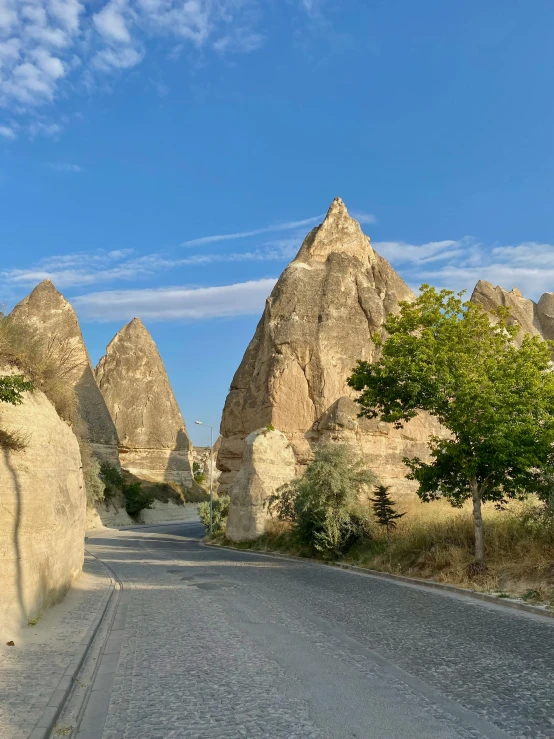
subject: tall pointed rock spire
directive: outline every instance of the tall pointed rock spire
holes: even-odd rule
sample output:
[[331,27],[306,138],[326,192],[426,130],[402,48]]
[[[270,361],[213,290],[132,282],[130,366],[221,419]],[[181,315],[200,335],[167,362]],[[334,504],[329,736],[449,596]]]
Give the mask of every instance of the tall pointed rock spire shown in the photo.
[[[385,259],[376,253],[358,223],[350,217],[343,201],[338,198],[333,201],[324,222],[308,234],[295,258],[283,272],[266,303],[265,310],[232,382],[223,413],[221,428],[222,440],[218,458],[221,492],[228,491],[242,464],[246,436],[270,424],[283,433],[292,445],[299,467],[309,462],[314,445],[325,439],[341,439],[358,446],[384,481],[395,485],[397,492],[413,490],[413,484],[405,480],[406,469],[402,462],[403,456],[425,456],[428,434],[437,430],[430,419],[415,419],[400,432],[387,425],[358,419],[352,390],[346,383],[358,359],[372,361],[378,354],[372,339],[390,313],[398,310],[399,301],[413,299],[413,293]],[[241,495],[241,503],[231,501],[231,505],[247,505],[248,495]],[[253,533],[245,529],[241,534],[247,538]],[[244,512],[243,521],[253,518]]]
[[77,399],[78,426],[76,432],[90,443],[93,451],[100,460],[105,461],[114,466],[119,466],[117,433],[106,404],[97,386],[87,350],[82,335],[78,319],[72,306],[56,288],[50,280],[44,280],[12,310],[11,317],[13,321],[29,327],[38,335],[60,347],[60,351],[66,358],[65,362],[66,380],[74,389]]
[[143,479],[158,481],[171,481],[188,485],[192,479],[191,446],[183,419],[172,389],[164,365],[152,336],[138,318],[134,318],[115,335],[96,369],[96,379],[116,426],[120,441],[120,457],[122,466]]

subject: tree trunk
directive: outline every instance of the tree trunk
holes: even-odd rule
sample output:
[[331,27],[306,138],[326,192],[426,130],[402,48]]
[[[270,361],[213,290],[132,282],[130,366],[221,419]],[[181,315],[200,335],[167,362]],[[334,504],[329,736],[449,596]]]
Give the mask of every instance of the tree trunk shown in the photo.
[[481,491],[476,479],[472,479],[470,483],[472,493],[473,507],[473,512],[475,539],[475,558],[477,562],[482,563],[484,562],[484,546],[483,525],[481,503]]

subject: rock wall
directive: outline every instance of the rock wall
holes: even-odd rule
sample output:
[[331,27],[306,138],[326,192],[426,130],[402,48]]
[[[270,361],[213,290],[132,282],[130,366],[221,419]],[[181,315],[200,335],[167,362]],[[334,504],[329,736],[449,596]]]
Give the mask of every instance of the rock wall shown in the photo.
[[192,448],[182,416],[175,398],[163,363],[152,337],[139,319],[135,318],[118,333],[107,347],[106,354],[100,361],[96,369],[96,379],[116,427],[120,442],[120,459],[122,467],[138,477],[146,480],[173,482],[190,485],[192,478]]
[[519,289],[515,288],[509,291],[485,281],[478,281],[470,300],[481,305],[485,310],[491,311],[501,306],[509,307],[511,316],[511,322],[519,324],[522,329],[516,337],[516,343],[521,344],[524,334],[536,335],[548,340],[554,339],[554,293],[546,293],[542,295],[538,303],[524,297]]
[[256,429],[270,424],[284,433],[293,446],[299,472],[310,459],[314,445],[325,439],[350,441],[363,451],[369,464],[386,484],[394,484],[394,496],[414,491],[417,485],[406,480],[402,456],[428,456],[426,440],[431,433],[440,433],[440,426],[424,414],[399,431],[389,425],[357,419],[357,406],[351,401],[356,395],[346,383],[358,359],[373,361],[378,355],[372,339],[390,313],[397,310],[399,301],[413,299],[413,293],[385,259],[376,253],[357,222],[350,217],[343,202],[336,198],[323,223],[308,235],[295,258],[284,271],[267,301],[264,313],[232,382],[223,413],[221,428],[222,440],[217,466],[221,471],[220,492],[230,490],[243,458],[245,438]]
[[294,478],[296,469],[296,460],[292,447],[284,434],[276,430],[269,430],[264,428],[256,431],[246,437],[244,453],[240,469],[234,480],[230,490],[231,504],[226,527],[226,536],[233,541],[243,541],[257,538],[264,532],[268,515],[264,504],[270,495],[281,486]]
[[[52,405],[41,392],[26,393],[23,404],[15,406],[0,402],[0,429],[20,433],[27,444],[23,451],[10,451],[0,446],[0,627],[4,636],[10,628],[26,624],[63,596],[83,565],[86,499],[78,441],[72,431],[58,416]],[[9,374],[10,370],[2,369],[0,374]]]
[[[200,472],[206,477],[203,487],[209,489],[210,467],[210,446],[206,447],[194,447],[192,452],[193,464],[198,464],[200,468]],[[213,453],[213,480],[214,490],[217,490],[219,480],[221,473],[216,464],[217,457],[221,443],[221,438],[220,436],[214,444]]]
[[54,342],[61,347],[60,352],[66,355],[65,368],[67,375],[64,379],[75,389],[78,406],[78,418],[77,433],[89,443],[93,452],[101,461],[105,461],[115,467],[119,466],[117,432],[103,397],[97,386],[90,360],[82,335],[77,317],[71,305],[56,289],[50,280],[44,280],[32,292],[13,309],[11,316],[13,320],[28,326],[49,342]]

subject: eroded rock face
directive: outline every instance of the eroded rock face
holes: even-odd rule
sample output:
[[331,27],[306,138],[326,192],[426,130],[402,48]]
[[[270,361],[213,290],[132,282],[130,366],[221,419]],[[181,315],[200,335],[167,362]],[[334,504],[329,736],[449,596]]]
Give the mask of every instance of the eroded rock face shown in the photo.
[[372,339],[390,313],[397,310],[399,301],[413,299],[413,294],[387,261],[376,253],[357,222],[350,217],[343,202],[337,198],[331,206],[324,222],[307,236],[297,256],[285,270],[267,301],[264,313],[232,383],[223,414],[221,430],[222,442],[217,464],[221,472],[220,491],[228,490],[241,466],[245,437],[257,428],[270,424],[284,433],[292,445],[300,471],[311,457],[313,446],[323,439],[349,440],[365,453],[369,465],[387,482],[395,482],[394,495],[415,490],[415,484],[404,479],[406,470],[400,459],[404,456],[426,456],[428,435],[437,431],[438,425],[426,416],[416,419],[399,431],[388,425],[357,420],[357,409],[352,400],[357,394],[346,383],[358,359],[372,361],[377,355]]
[[[202,485],[205,489],[209,489],[210,471],[211,461],[210,446],[206,447],[194,447],[192,452],[193,456],[193,464],[199,464],[199,471],[204,475],[205,480]],[[217,457],[221,443],[221,437],[218,437],[213,448],[213,468],[212,479],[214,490],[217,490],[219,479],[221,472],[216,466]]]
[[230,490],[231,504],[226,527],[226,536],[233,541],[243,541],[255,539],[264,532],[268,514],[264,504],[270,495],[280,487],[294,478],[296,469],[296,460],[292,447],[283,432],[263,428],[250,434],[245,438],[244,452],[240,469],[235,477]]
[[67,382],[73,386],[77,397],[78,407],[78,434],[90,443],[92,450],[101,461],[105,461],[118,468],[118,441],[116,429],[104,400],[95,380],[93,371],[76,314],[70,304],[48,279],[38,285],[34,290],[13,309],[11,316],[14,321],[30,326],[39,335],[61,347],[61,352],[66,356]]
[[[63,596],[83,565],[86,499],[78,441],[69,426],[59,418],[53,406],[40,391],[24,394],[24,403],[16,406],[0,402],[0,429],[21,434],[26,446],[21,452],[0,448],[0,602],[0,628],[3,635],[8,628],[26,624]],[[0,375],[10,374],[13,370],[1,368]]]
[[470,300],[481,305],[488,313],[502,305],[510,309],[511,318],[510,322],[520,324],[521,330],[516,337],[516,343],[520,345],[525,334],[535,335],[547,340],[554,339],[554,293],[544,293],[538,303],[524,297],[519,289],[515,288],[508,291],[499,286],[493,286],[489,281],[478,281]]
[[192,449],[184,422],[172,389],[163,363],[156,346],[150,334],[138,318],[134,318],[130,323],[123,327],[107,347],[106,354],[100,361],[96,369],[96,379],[114,421],[120,440],[120,460],[123,467],[139,477],[147,480],[173,482],[189,485],[192,479]]

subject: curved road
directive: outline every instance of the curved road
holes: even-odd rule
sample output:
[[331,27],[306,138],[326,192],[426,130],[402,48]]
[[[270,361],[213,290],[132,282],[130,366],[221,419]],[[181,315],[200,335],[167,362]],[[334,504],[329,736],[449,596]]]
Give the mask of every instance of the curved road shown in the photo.
[[239,739],[436,739],[524,737],[535,739],[554,738],[554,621],[461,597],[317,565],[207,547],[200,542],[204,529],[195,523],[102,533],[87,541],[87,548],[116,572],[124,588],[79,734],[79,739]]

